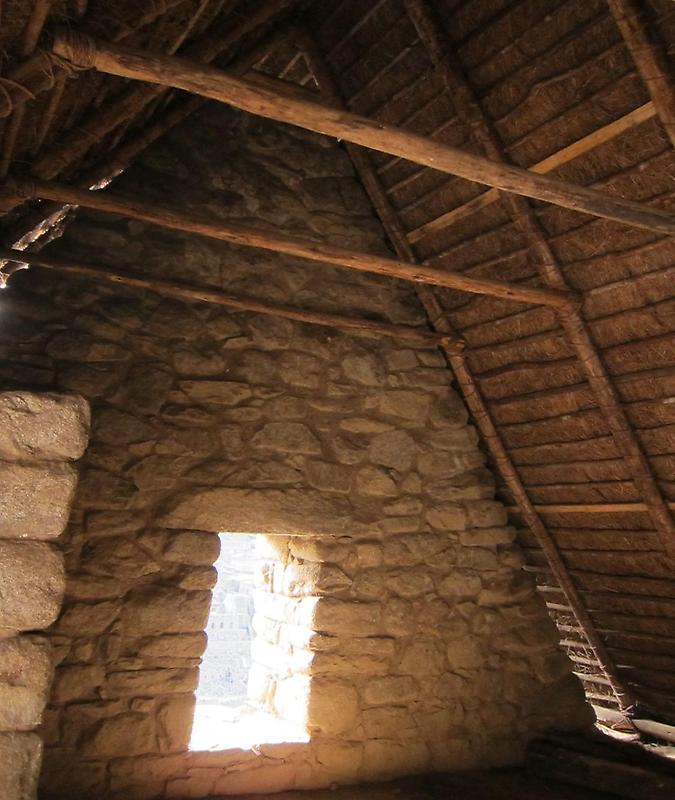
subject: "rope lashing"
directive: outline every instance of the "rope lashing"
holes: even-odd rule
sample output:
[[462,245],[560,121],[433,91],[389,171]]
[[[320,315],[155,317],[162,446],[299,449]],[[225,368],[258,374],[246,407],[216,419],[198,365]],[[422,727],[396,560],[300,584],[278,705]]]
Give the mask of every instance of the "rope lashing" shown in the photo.
[[13,111],[15,106],[14,93],[21,93],[25,96],[25,100],[35,99],[35,95],[27,88],[20,83],[9,78],[0,76],[0,118],[4,118],[10,116]]

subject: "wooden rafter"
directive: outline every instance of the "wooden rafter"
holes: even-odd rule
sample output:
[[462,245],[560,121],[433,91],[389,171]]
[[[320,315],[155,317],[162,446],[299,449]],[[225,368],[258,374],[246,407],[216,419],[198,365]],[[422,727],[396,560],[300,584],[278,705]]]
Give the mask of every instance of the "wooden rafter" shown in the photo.
[[[665,552],[675,557],[675,523],[654,476],[648,460],[630,424],[617,392],[589,332],[587,324],[577,309],[569,309],[560,314],[561,325],[580,362],[590,387],[612,433],[617,449],[625,461],[636,487],[647,506]],[[408,11],[421,37],[426,43],[431,60],[442,69],[459,113],[469,126],[473,137],[492,159],[505,159],[504,149],[494,128],[485,114],[447,44],[441,28],[425,0],[405,0]],[[547,285],[560,289],[568,288],[563,272],[549,244],[544,230],[529,204],[524,198],[504,192],[503,201],[510,216],[525,238],[531,259]]]
[[[166,88],[155,86],[134,86],[96,111],[87,122],[75,126],[36,159],[31,166],[31,173],[40,178],[52,178],[71,168],[83,158],[94,143],[100,141],[122,124],[137,115],[143,114],[149,103],[166,93]],[[209,62],[220,57],[246,34],[284,13],[296,4],[298,0],[265,0],[255,13],[243,19],[233,27],[229,24],[208,32],[189,45],[186,50],[186,56]],[[0,202],[0,209],[7,213],[17,206],[16,202]]]
[[219,70],[203,67],[183,59],[152,54],[97,41],[67,30],[55,38],[54,52],[81,68],[93,68],[105,73],[180,89],[232,105],[245,111],[292,124],[390,154],[511,193],[523,195],[641,228],[675,236],[675,217],[668,212],[645,204],[611,198],[598,191],[578,186],[467,152],[348,112],[335,110],[315,102],[290,98]]
[[[206,101],[200,97],[189,97],[174,102],[140,132],[108,153],[92,167],[78,176],[77,185],[85,190],[105,185],[117,175],[122,172],[149,146],[167,132],[203,106]],[[22,247],[35,241],[40,235],[40,227],[48,219],[60,213],[65,205],[53,201],[41,204],[20,217],[18,221],[7,228],[2,235],[2,244],[7,247],[17,246],[20,242]],[[230,68],[237,74],[244,74],[267,56],[277,45],[279,34],[273,33],[266,36],[255,46],[234,60]]]
[[90,191],[60,183],[27,178],[15,178],[5,184],[6,192],[22,199],[37,198],[52,200],[64,205],[81,206],[130,218],[168,228],[196,234],[246,247],[254,247],[364,272],[383,275],[416,283],[426,283],[479,294],[486,294],[515,301],[567,308],[576,304],[573,296],[566,292],[520,285],[513,285],[497,281],[471,278],[422,265],[415,265],[389,258],[348,249],[297,236],[234,222],[219,221],[200,213],[179,212],[141,200],[108,191]]
[[675,82],[669,62],[661,45],[649,32],[644,20],[645,10],[636,0],[607,0],[607,4],[625,43],[629,50],[639,73],[646,85],[655,107],[659,118],[664,127],[671,142],[675,147]]
[[[497,431],[463,352],[453,352],[442,346],[469,409],[503,478],[517,501],[519,510],[542,547],[551,571],[557,580],[580,628],[601,668],[609,681],[620,708],[627,712],[634,707],[636,701],[631,692],[625,687],[601,638],[568,572],[557,546],[533,506]],[[398,256],[414,264],[417,259],[366,151],[347,143],[347,149]],[[337,84],[315,41],[307,31],[301,29],[296,34],[297,44],[303,51],[317,83],[326,96],[334,102],[344,104]],[[446,334],[456,335],[432,288],[422,285],[417,291],[432,328]]]
[[[36,0],[24,32],[20,55],[25,58],[33,54],[51,8],[52,0]],[[7,125],[4,134],[2,144],[2,154],[0,158],[0,178],[4,178],[8,173],[19,136],[25,117],[26,102],[23,102],[14,112]]]
[[[656,112],[653,102],[649,101],[630,112],[556,152],[529,167],[534,172],[545,174],[573,160],[599,146],[612,140],[622,133],[654,117]],[[412,243],[416,242],[437,230],[441,230],[499,201],[501,195],[498,190],[491,189],[408,232],[407,236]]]
[[0,259],[42,268],[62,274],[81,276],[98,282],[144,289],[163,295],[190,301],[196,301],[228,307],[240,311],[249,311],[269,316],[335,328],[357,335],[388,337],[431,347],[443,344],[453,351],[461,345],[456,341],[450,342],[448,336],[424,329],[367,320],[267,303],[250,298],[244,298],[228,294],[219,290],[126,273],[116,272],[93,265],[79,263],[23,251],[0,249]]

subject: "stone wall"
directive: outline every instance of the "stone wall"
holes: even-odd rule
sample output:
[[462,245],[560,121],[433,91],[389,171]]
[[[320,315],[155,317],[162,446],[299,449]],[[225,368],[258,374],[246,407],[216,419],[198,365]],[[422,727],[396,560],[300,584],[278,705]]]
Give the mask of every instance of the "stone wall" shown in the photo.
[[35,731],[42,721],[53,673],[52,647],[47,637],[33,633],[48,627],[58,616],[63,599],[65,579],[62,554],[54,543],[66,525],[78,475],[70,462],[81,457],[87,442],[90,411],[81,397],[13,391],[0,394],[0,795],[3,800],[32,800],[36,795],[43,742]]
[[[327,785],[420,770],[506,763],[518,759],[528,738],[545,726],[574,727],[588,720],[582,693],[557,645],[557,634],[525,573],[477,440],[439,352],[299,324],[42,274],[17,274],[0,310],[7,334],[7,378],[81,393],[93,403],[92,435],[65,540],[67,578],[65,607],[50,636],[60,659],[45,727],[44,797],[180,797]],[[205,209],[217,217],[253,221],[375,252],[388,252],[379,226],[341,148],[325,138],[211,107],[172,133],[119,181],[120,187],[167,204]],[[424,324],[424,316],[409,285],[188,236],[92,213],[82,213],[54,249],[71,257],[219,287],[239,294],[405,324]],[[313,735],[309,745],[265,745],[254,752],[190,753],[187,748],[218,544],[218,530],[268,533],[275,562],[259,595],[252,692],[270,709],[285,716],[303,715]]]

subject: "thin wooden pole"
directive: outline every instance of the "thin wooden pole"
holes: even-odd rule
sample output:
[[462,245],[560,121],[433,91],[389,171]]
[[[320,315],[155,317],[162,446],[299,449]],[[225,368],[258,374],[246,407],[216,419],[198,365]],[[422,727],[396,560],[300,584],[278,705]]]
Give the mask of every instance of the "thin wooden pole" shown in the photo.
[[469,153],[364,117],[309,101],[283,96],[222,71],[201,66],[182,59],[153,54],[108,44],[66,30],[55,38],[54,53],[82,68],[94,68],[105,73],[180,89],[228,104],[252,113],[292,124],[390,154],[511,193],[520,194],[626,224],[675,236],[675,217],[666,211],[643,204],[611,198],[595,190],[569,184],[556,179]]
[[250,298],[237,297],[218,290],[188,284],[145,277],[128,273],[114,272],[97,266],[73,262],[25,251],[0,249],[0,259],[38,267],[65,274],[82,276],[96,281],[142,289],[190,301],[198,301],[285,319],[340,329],[356,335],[387,337],[431,347],[443,345],[454,351],[462,346],[457,340],[430,330],[367,320],[267,303]]
[[31,55],[37,46],[38,41],[51,8],[53,0],[35,0],[31,14],[26,27],[24,31],[21,52],[21,57],[25,58]]
[[[628,710],[634,706],[635,698],[623,686],[605,646],[601,639],[569,574],[557,546],[535,510],[495,427],[463,352],[454,352],[442,347],[459,385],[466,403],[501,474],[518,505],[518,509],[540,543],[552,573],[557,580],[587,641],[600,666],[612,681],[612,687],[621,708]],[[416,257],[367,153],[352,145],[347,145],[349,153],[379,216],[399,257],[416,264]],[[338,86],[314,39],[302,28],[296,32],[297,45],[302,48],[319,86],[326,95],[336,103],[343,103]],[[418,294],[433,328],[445,334],[456,335],[433,290],[428,286],[418,287]]]
[[247,247],[254,247],[365,272],[383,275],[416,283],[427,283],[479,294],[487,294],[519,302],[547,305],[560,308],[572,308],[576,302],[570,293],[483,279],[471,278],[422,265],[414,265],[389,258],[322,243],[305,238],[229,221],[221,221],[193,212],[179,212],[107,190],[92,192],[58,182],[16,177],[7,182],[4,187],[9,193],[25,198],[40,198],[56,201],[65,205],[81,206],[127,217],[167,228],[196,234]]
[[639,73],[646,85],[660,119],[673,146],[675,146],[675,80],[667,57],[661,45],[649,32],[644,21],[644,15],[647,10],[634,0],[607,0],[608,7],[630,52]]
[[[577,309],[565,309],[560,316],[562,327],[579,360],[589,385],[612,433],[615,444],[630,471],[634,483],[648,507],[650,515],[665,552],[675,557],[675,522],[652,471],[651,466],[631,426],[618,394],[611,380],[585,321]],[[410,16],[421,38],[426,44],[432,61],[441,68],[459,114],[466,121],[475,140],[491,158],[505,160],[504,149],[495,130],[480,105],[445,39],[445,35],[426,0],[404,0]],[[530,205],[524,198],[504,192],[503,201],[510,216],[525,238],[531,259],[545,282],[560,290],[568,288],[564,274],[547,240],[546,234]]]

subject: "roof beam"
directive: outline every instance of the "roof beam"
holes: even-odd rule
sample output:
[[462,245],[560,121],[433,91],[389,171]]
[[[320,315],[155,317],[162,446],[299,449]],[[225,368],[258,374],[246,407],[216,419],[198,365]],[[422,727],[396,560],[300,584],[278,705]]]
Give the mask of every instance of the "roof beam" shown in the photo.
[[634,0],[607,0],[607,4],[640,75],[646,85],[660,119],[673,146],[675,146],[675,84],[668,59],[661,45],[649,32],[644,20],[646,9]]
[[455,341],[449,342],[448,337],[425,329],[379,322],[267,303],[251,298],[238,297],[212,288],[151,278],[145,276],[114,272],[94,265],[73,262],[47,256],[42,253],[28,253],[18,250],[0,250],[0,259],[43,268],[59,273],[84,277],[100,282],[148,290],[162,295],[176,297],[183,300],[204,302],[250,312],[343,330],[355,335],[387,337],[433,347],[445,345],[452,349],[460,345]]
[[[455,352],[442,347],[461,390],[465,401],[499,471],[517,503],[519,510],[545,553],[550,570],[557,580],[571,609],[600,667],[612,682],[612,689],[621,708],[628,710],[634,706],[635,700],[630,691],[625,688],[572,580],[556,544],[532,504],[495,426],[463,351]],[[348,151],[399,257],[413,263],[418,263],[415,254],[366,151],[348,144]],[[343,103],[338,86],[314,39],[304,30],[299,30],[296,36],[297,45],[302,48],[319,87],[333,102]],[[432,287],[418,287],[418,295],[434,329],[447,334],[456,335]]]
[[[560,313],[560,322],[567,338],[575,352],[599,407],[606,419],[617,448],[628,468],[635,486],[648,508],[650,516],[666,553],[675,557],[675,521],[654,476],[649,462],[634,432],[585,321],[577,309],[573,308]],[[443,72],[460,117],[465,120],[475,141],[493,159],[506,160],[504,149],[495,129],[480,104],[446,40],[442,28],[425,0],[404,0],[410,16],[427,48],[431,59]],[[530,205],[524,198],[510,193],[503,193],[503,203],[513,221],[525,238],[531,260],[547,285],[560,289],[567,288],[566,278],[547,240],[546,233]]]
[[383,275],[415,283],[425,283],[468,292],[491,295],[519,302],[547,305],[566,309],[574,306],[576,301],[572,293],[483,279],[470,278],[424,265],[414,265],[393,259],[317,242],[307,238],[233,222],[218,221],[211,216],[196,213],[180,212],[110,191],[90,191],[54,181],[41,181],[29,178],[13,178],[2,187],[10,194],[24,199],[37,198],[52,200],[64,205],[81,206],[130,218],[167,228],[196,234],[242,246],[260,248],[284,254],[365,272]]
[[[575,159],[601,145],[612,140],[622,133],[654,117],[656,112],[653,102],[649,101],[644,104],[554,153],[529,167],[530,171],[545,174]],[[501,195],[498,190],[490,189],[465,203],[450,210],[438,217],[408,232],[407,236],[412,243],[418,241],[434,231],[443,229],[499,201]]]
[[460,150],[394,127],[381,124],[367,118],[267,89],[222,71],[201,66],[185,60],[108,44],[66,30],[55,38],[54,53],[82,68],[93,68],[108,74],[180,89],[231,105],[251,113],[292,124],[390,154],[511,193],[523,195],[592,215],[660,233],[675,235],[675,216],[668,212],[645,204],[611,198],[598,191],[571,184]]
[[[136,115],[142,114],[150,103],[166,93],[165,88],[156,86],[134,86],[115,97],[93,114],[88,120],[75,126],[60,138],[56,144],[49,148],[34,161],[31,167],[31,173],[41,178],[53,178],[79,162],[96,142],[103,140],[106,136]],[[299,0],[265,0],[255,13],[242,19],[233,27],[227,24],[201,36],[186,48],[186,55],[208,63],[220,57],[248,33],[289,10]],[[0,211],[7,213],[19,204],[6,200],[0,203]],[[43,64],[41,69],[49,74],[49,69]]]

